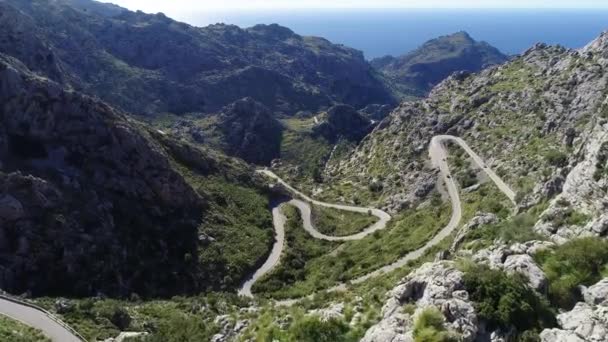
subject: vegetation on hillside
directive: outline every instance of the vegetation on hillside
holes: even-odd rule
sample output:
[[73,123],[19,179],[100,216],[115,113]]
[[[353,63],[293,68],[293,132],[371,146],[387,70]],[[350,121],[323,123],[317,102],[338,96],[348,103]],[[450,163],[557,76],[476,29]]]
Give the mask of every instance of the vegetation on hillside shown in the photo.
[[448,332],[444,324],[444,316],[436,307],[430,307],[425,309],[418,315],[414,324],[413,334],[415,342],[454,342],[458,340],[457,338]]
[[475,304],[476,312],[479,318],[487,322],[489,330],[500,329],[506,332],[515,327],[521,339],[531,338],[543,329],[552,327],[556,324],[554,311],[547,300],[530,288],[524,276],[518,274],[510,275],[500,270],[492,269],[487,266],[470,264],[465,267],[464,283],[471,299]]
[[339,244],[335,243],[311,238],[309,234],[302,228],[302,221],[298,210],[290,205],[283,205],[282,210],[287,219],[285,226],[285,231],[286,239],[283,253],[281,257],[281,261],[270,273],[254,284],[253,289],[255,293],[260,293],[265,294],[272,293],[280,297],[286,287],[292,286],[298,282],[304,281],[307,274],[306,268],[309,262],[313,259],[328,253],[337,248]]
[[0,341],[21,342],[50,342],[50,340],[43,335],[41,331],[34,329],[19,322],[11,319],[0,314]]
[[579,287],[581,285],[590,286],[608,275],[608,241],[597,238],[590,237],[571,240],[553,249],[540,251],[536,256],[536,260],[541,266],[546,275],[549,282],[549,297],[552,303],[557,306],[564,309],[569,309],[573,307],[576,302],[582,299]]
[[322,233],[331,236],[345,236],[355,234],[360,232],[371,225],[379,219],[369,213],[360,213],[313,205],[312,208],[312,217],[315,228]]

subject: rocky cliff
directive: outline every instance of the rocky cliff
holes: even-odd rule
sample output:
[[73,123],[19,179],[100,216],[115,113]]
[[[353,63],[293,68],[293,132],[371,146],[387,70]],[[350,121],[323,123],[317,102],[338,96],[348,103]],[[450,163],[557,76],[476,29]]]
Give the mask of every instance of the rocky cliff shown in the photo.
[[[221,258],[208,263],[202,254],[215,246],[202,238],[213,230],[216,202],[229,203],[225,193],[216,193],[209,198],[208,189],[193,185],[191,178],[217,174],[228,175],[235,172],[229,164],[196,148],[174,141],[169,137],[130,120],[122,113],[99,101],[76,92],[63,89],[60,85],[31,73],[21,62],[0,54],[0,260],[0,288],[14,292],[29,291],[34,294],[52,294],[93,295],[99,292],[114,295],[168,295],[221,285],[223,262]],[[233,182],[233,187],[248,180],[249,172],[246,168]],[[236,283],[245,274],[232,274]],[[257,262],[254,258],[249,267]]]
[[273,117],[271,112],[264,106],[256,102],[250,98],[246,98],[233,103],[222,110],[219,116],[217,124],[217,130],[222,131],[224,151],[229,154],[237,156],[250,163],[258,164],[269,165],[272,160],[279,157],[283,126]]

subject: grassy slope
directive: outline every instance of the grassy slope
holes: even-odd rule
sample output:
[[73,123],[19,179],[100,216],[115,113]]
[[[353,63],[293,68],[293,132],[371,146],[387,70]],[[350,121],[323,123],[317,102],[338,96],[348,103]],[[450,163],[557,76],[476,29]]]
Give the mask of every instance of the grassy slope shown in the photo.
[[375,216],[368,214],[347,211],[317,206],[312,206],[312,213],[313,223],[318,231],[327,235],[334,236],[345,236],[355,234],[360,232],[371,225],[378,220]]
[[0,341],[21,342],[50,342],[50,340],[43,335],[39,330],[34,329],[19,322],[11,319],[0,314]]

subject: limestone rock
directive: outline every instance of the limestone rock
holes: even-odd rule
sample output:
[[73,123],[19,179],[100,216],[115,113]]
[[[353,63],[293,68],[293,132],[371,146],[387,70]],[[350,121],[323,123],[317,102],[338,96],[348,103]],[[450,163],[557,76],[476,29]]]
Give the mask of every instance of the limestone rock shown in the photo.
[[519,273],[525,276],[528,280],[530,285],[538,291],[543,292],[546,290],[547,280],[545,275],[541,268],[537,265],[532,257],[537,251],[553,246],[551,242],[537,241],[531,241],[521,244],[515,244],[510,246],[500,245],[496,245],[489,248],[478,251],[473,257],[474,262],[487,263],[490,267],[502,269],[510,273]]
[[606,336],[608,336],[608,278],[606,278],[588,288],[582,290],[585,301],[577,303],[572,310],[560,313],[557,317],[559,328],[544,330],[541,334],[541,340],[544,342],[554,341],[575,342],[581,341],[590,342],[595,342],[606,341]]
[[[473,305],[468,299],[468,294],[464,288],[462,277],[463,273],[454,268],[453,263],[448,261],[437,262],[425,264],[405,279],[389,293],[389,297],[382,309],[382,320],[368,330],[361,342],[408,341],[412,341],[412,330],[415,317],[428,307],[436,307],[445,315],[447,327],[461,336],[463,341],[473,341],[478,333],[477,318]],[[402,311],[404,304],[414,304],[417,309],[413,316]]]
[[313,310],[308,314],[319,316],[322,321],[327,321],[336,319],[338,320],[344,318],[344,310],[345,308],[344,303],[336,303],[327,308],[318,310]]

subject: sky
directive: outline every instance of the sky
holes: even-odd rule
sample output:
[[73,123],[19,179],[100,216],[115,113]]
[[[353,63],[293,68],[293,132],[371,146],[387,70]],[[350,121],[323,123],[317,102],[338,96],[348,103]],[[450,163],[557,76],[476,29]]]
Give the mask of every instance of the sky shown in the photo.
[[394,8],[526,8],[608,8],[608,1],[604,0],[169,0],[101,0],[103,1],[112,2],[132,10],[140,10],[150,13],[162,12],[168,15],[179,16],[194,11],[266,10],[277,9],[339,9]]

